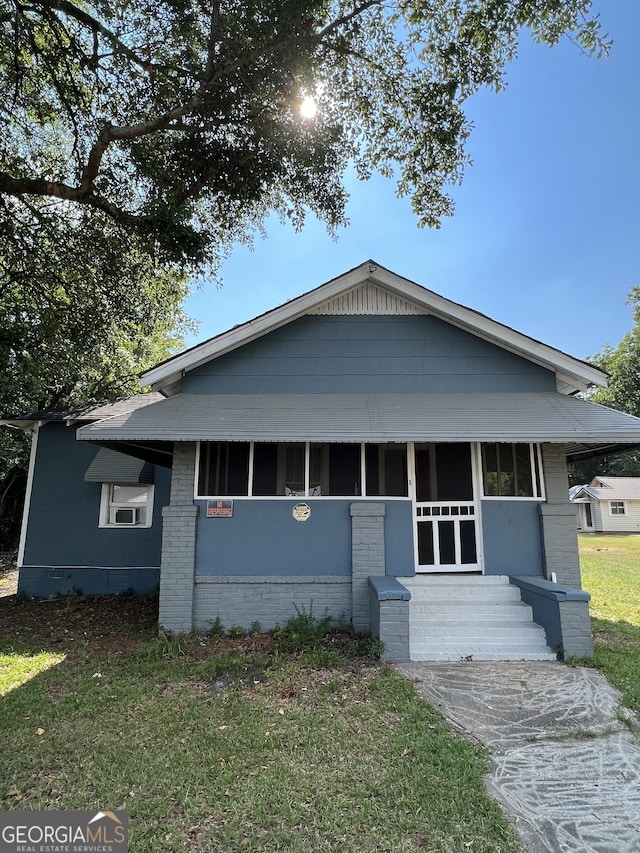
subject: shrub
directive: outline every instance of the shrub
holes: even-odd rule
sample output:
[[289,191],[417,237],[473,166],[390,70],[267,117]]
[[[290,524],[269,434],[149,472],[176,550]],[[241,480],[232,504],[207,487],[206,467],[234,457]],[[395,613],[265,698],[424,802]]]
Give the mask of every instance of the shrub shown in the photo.
[[275,631],[275,650],[284,653],[291,653],[301,651],[309,651],[318,649],[330,629],[331,617],[327,612],[319,619],[313,613],[313,602],[311,602],[308,612],[304,606],[299,607],[295,604],[296,616],[290,617],[284,628],[277,627]]

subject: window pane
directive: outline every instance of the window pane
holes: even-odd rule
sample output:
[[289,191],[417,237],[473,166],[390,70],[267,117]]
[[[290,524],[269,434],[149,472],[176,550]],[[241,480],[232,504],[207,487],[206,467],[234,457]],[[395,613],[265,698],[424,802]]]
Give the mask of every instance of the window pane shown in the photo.
[[456,563],[455,554],[455,534],[453,521],[438,521],[440,563],[442,565],[452,565]]
[[429,446],[422,446],[416,445],[415,450],[416,490],[416,498],[419,503],[426,502],[435,500],[435,485],[432,468],[431,449]]
[[367,496],[408,496],[407,452],[406,445],[396,444],[367,444],[365,448],[365,460],[367,491]]
[[309,478],[309,494],[312,496],[318,496],[327,492],[327,476],[326,468],[327,458],[326,445],[316,444],[310,445]]
[[521,497],[529,497],[533,496],[533,484],[531,466],[530,444],[516,444],[515,449],[517,480],[517,495]]
[[498,489],[498,469],[497,444],[486,444],[482,446],[483,471],[484,493],[487,496],[496,496],[499,494]]
[[475,564],[477,561],[476,538],[476,526],[474,521],[468,520],[460,521],[461,560],[462,564]]
[[137,506],[146,505],[147,501],[148,488],[146,485],[134,486],[125,486],[113,484],[111,488],[111,500],[112,504]]
[[[503,443],[482,444],[483,488],[485,497],[532,497],[541,495],[541,478],[537,462],[536,447],[527,443],[509,444]],[[531,453],[533,448],[534,454],[534,467],[532,470]]]
[[198,485],[198,494],[210,496],[246,495],[248,490],[248,477],[249,443],[245,442],[212,442],[200,444],[200,461]]
[[514,446],[510,444],[497,444],[498,468],[498,494],[502,496],[515,496],[515,469]]
[[283,481],[278,494],[293,495],[304,495],[305,491],[305,456],[306,448],[304,444],[297,444],[295,445],[280,445],[280,451],[279,468],[283,475],[282,479]]
[[473,500],[473,488],[471,466],[471,457],[470,444],[463,443],[435,443],[435,456],[437,493],[433,499],[439,501],[462,500]]
[[110,525],[146,526],[151,488],[147,485],[131,485],[109,484],[107,493],[103,492],[103,497],[108,498],[108,505],[104,506],[101,501],[100,516],[102,520],[99,526]]
[[434,565],[433,521],[426,522],[419,522],[417,525],[418,549],[418,561],[419,565]]
[[361,469],[360,444],[327,444],[329,455],[329,482],[327,492],[323,489],[322,493],[334,496],[357,496],[361,494]]
[[254,448],[253,495],[258,496],[277,495],[277,485],[278,445],[274,443],[255,443]]

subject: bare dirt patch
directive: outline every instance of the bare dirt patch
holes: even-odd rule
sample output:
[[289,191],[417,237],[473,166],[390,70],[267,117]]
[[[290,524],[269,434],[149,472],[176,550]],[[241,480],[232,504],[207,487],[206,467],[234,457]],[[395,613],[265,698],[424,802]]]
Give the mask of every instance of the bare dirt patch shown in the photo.
[[157,634],[158,598],[128,595],[108,596],[73,596],[64,598],[23,600],[15,595],[0,598],[0,641],[15,651],[29,651],[46,649],[60,651],[72,656],[81,646],[116,654],[130,650],[142,640],[151,638]]

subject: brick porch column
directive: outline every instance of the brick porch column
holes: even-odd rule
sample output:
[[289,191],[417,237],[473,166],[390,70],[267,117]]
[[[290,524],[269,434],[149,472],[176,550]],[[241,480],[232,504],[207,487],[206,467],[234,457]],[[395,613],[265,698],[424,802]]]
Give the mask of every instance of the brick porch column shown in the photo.
[[558,582],[581,590],[581,583],[577,535],[577,518],[575,506],[568,501],[568,477],[564,446],[556,444],[542,444],[543,467],[547,502],[539,505],[545,575],[550,581],[551,572],[555,572]]
[[177,633],[187,633],[192,631],[197,518],[199,508],[194,503],[195,453],[195,443],[176,443],[174,445],[170,505],[163,508],[163,527],[160,584],[159,623],[161,629]]
[[370,632],[369,617],[369,599],[368,576],[384,576],[386,571],[384,529],[385,503],[353,502],[350,507],[352,523],[352,623],[355,631]]

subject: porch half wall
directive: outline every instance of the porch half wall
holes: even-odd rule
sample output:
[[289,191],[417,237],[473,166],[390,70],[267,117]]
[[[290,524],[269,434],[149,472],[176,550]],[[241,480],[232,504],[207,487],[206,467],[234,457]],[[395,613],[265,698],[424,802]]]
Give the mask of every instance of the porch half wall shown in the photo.
[[[225,628],[236,626],[247,628],[257,622],[266,631],[304,609],[320,616],[328,612],[337,623],[352,624],[359,630],[369,631],[367,578],[372,575],[412,575],[414,571],[412,504],[408,501],[282,499],[276,500],[235,500],[232,518],[206,518],[206,501],[194,501],[195,443],[175,444],[171,502],[163,511],[164,520],[159,619],[161,628],[178,633],[196,629],[207,630],[219,618]],[[311,506],[310,520],[300,523],[293,518],[292,508],[302,501]]]
[[[164,522],[159,625],[169,631],[206,630],[219,618],[225,628],[236,626],[247,628],[258,621],[263,630],[284,622],[302,608],[321,616],[327,610],[339,623],[353,623],[358,630],[369,631],[376,618],[370,611],[369,577],[410,576],[414,574],[413,525],[410,501],[343,500],[327,501],[304,499],[311,506],[311,518],[304,523],[294,520],[291,510],[298,500],[236,500],[233,518],[206,518],[206,501],[194,501],[195,443],[176,443],[170,505],[164,509]],[[518,566],[495,566],[493,574],[528,575],[542,579],[556,572],[557,582],[580,589],[575,513],[566,496],[566,469],[563,447],[545,444],[543,451],[547,502],[520,503],[509,517],[496,503],[494,539],[508,545],[509,560],[519,558]],[[502,516],[513,521],[511,534],[499,521]],[[526,516],[525,535],[517,518]],[[485,529],[485,553],[488,547],[487,533],[491,526]],[[582,620],[589,618],[586,608]]]

